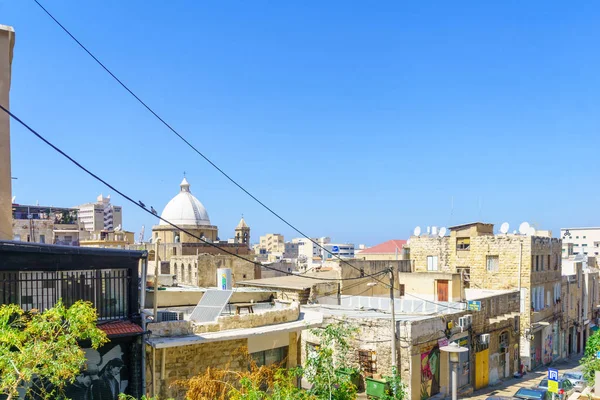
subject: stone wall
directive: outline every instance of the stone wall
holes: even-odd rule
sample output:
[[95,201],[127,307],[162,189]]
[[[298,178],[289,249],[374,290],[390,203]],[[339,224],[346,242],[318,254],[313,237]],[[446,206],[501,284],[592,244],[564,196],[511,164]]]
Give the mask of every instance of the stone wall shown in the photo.
[[[178,282],[188,284],[205,287],[214,287],[217,283],[216,272],[218,268],[230,268],[232,272],[233,285],[238,281],[260,279],[260,268],[253,263],[230,255],[221,255],[201,254],[190,256],[172,256],[170,262],[170,273],[177,276]],[[251,258],[254,256],[246,256]]]

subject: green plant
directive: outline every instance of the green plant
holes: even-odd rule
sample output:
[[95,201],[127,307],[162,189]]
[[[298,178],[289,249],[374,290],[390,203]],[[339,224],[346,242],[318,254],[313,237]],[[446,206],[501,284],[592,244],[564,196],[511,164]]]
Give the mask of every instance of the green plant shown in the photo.
[[43,312],[34,311],[26,312],[14,304],[0,306],[0,394],[7,394],[7,400],[15,398],[18,389],[30,381],[38,396],[47,399],[53,399],[61,397],[64,386],[73,381],[80,372],[86,360],[84,352],[78,344],[82,341],[89,341],[92,348],[96,349],[108,341],[104,332],[96,327],[97,314],[91,303],[79,301],[67,308],[60,300],[54,307]]
[[330,324],[323,328],[310,329],[310,333],[319,338],[321,344],[311,351],[307,349],[309,353],[302,372],[304,376],[312,386],[309,393],[319,399],[347,400],[356,398],[356,387],[351,381],[349,375],[338,374],[337,370],[351,367],[347,364],[347,355],[350,348],[350,339],[357,333],[357,328],[349,326],[342,322]]
[[389,390],[387,390],[383,398],[385,400],[403,400],[407,398],[406,385],[402,382],[399,374],[396,367],[392,367],[392,376],[384,378],[389,382],[390,386]]
[[580,361],[585,378],[589,385],[593,386],[595,382],[595,372],[600,370],[600,360],[596,356],[597,352],[600,351],[600,331],[597,331],[589,337],[585,348],[584,357]]

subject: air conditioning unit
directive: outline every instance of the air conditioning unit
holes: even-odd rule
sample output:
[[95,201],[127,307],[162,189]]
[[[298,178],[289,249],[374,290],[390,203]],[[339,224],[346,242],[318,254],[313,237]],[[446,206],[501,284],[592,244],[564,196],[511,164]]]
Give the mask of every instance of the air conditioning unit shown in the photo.
[[472,323],[472,316],[470,315],[465,315],[467,316],[459,317],[458,322],[458,326],[463,329],[467,329],[471,327]]
[[490,334],[482,334],[480,337],[480,343],[483,345],[489,344],[490,338]]
[[180,314],[184,314],[180,312],[166,311],[158,311],[157,314],[157,322],[176,321],[180,320]]

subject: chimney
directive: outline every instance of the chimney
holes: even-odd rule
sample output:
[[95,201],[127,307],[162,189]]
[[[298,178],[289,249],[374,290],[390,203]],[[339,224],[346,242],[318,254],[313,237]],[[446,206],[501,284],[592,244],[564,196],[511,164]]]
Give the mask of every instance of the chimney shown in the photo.
[[[0,240],[12,240],[12,194],[10,144],[10,116],[0,109]],[[15,36],[13,27],[0,25],[0,104],[9,110],[9,92],[11,84],[11,68]]]

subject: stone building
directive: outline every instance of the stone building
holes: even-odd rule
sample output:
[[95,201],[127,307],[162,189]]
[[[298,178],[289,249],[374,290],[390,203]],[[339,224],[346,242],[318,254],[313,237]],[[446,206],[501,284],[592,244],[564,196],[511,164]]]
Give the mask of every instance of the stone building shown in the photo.
[[[11,240],[13,236],[11,229],[12,182],[11,169],[10,134],[10,116],[3,111],[0,111],[0,240]],[[15,33],[13,28],[9,26],[0,25],[0,102],[5,108],[9,109],[9,95],[11,84],[11,79],[13,52],[15,40]]]
[[17,241],[46,244],[53,244],[71,246],[78,246],[80,239],[86,237],[87,233],[78,221],[77,209],[73,208],[49,207],[12,204],[12,239]]
[[[410,255],[413,262],[415,271],[459,273],[464,288],[495,289],[519,289],[521,296],[521,330],[524,334],[520,348],[522,364],[527,368],[534,368],[542,364],[546,364],[559,357],[558,347],[559,333],[561,282],[561,240],[549,237],[547,231],[540,235],[494,234],[493,224],[479,223],[472,223],[450,227],[450,235],[442,237],[423,236],[410,238]],[[435,282],[437,296],[447,296],[449,284],[448,280],[439,280]]]
[[261,276],[261,266],[252,261],[252,256],[241,256],[247,259],[247,261],[241,258],[220,254],[201,254],[188,256],[184,255],[180,256],[172,256],[169,263],[170,267],[170,274],[176,276],[178,282],[183,284],[204,287],[212,287],[217,285],[216,278],[216,271],[220,268],[231,268],[233,283],[235,286],[240,281],[258,278]]
[[598,291],[599,277],[598,269],[590,266],[596,264],[595,258],[579,254],[562,259],[562,280],[560,301],[562,314],[562,335],[559,342],[559,350],[564,357],[574,353],[580,353],[584,351],[588,337],[597,329],[599,297]]
[[[518,370],[519,340],[519,291],[469,290],[466,297],[478,306],[478,310],[466,310],[464,303],[452,302],[436,302],[407,298],[395,300],[397,365],[402,381],[406,384],[410,399],[427,399],[434,396],[449,394],[451,386],[450,367],[447,353],[441,352],[439,348],[453,342],[469,350],[460,355],[457,386],[461,395],[497,382],[503,378],[511,376]],[[359,330],[351,341],[348,359],[353,366],[360,369],[362,380],[361,389],[364,389],[364,378],[391,375],[391,323],[389,311],[390,300],[382,297],[342,296],[340,305],[322,305],[302,306],[307,310],[316,310],[324,314],[324,325],[343,321]],[[304,361],[311,347],[319,344],[319,338],[307,332],[302,337],[302,356]]]
[[224,313],[212,322],[197,323],[187,320],[151,323],[146,325],[151,334],[147,341],[146,351],[147,361],[146,366],[147,388],[149,394],[163,398],[184,398],[178,387],[172,385],[175,381],[188,379],[202,373],[209,367],[240,371],[248,369],[248,360],[244,354],[245,350],[258,365],[269,365],[286,361],[288,368],[297,367],[301,361],[299,353],[300,341],[300,334],[303,330],[320,325],[322,321],[322,315],[315,312],[300,312],[299,303],[284,304],[256,303],[254,313],[232,315]]

